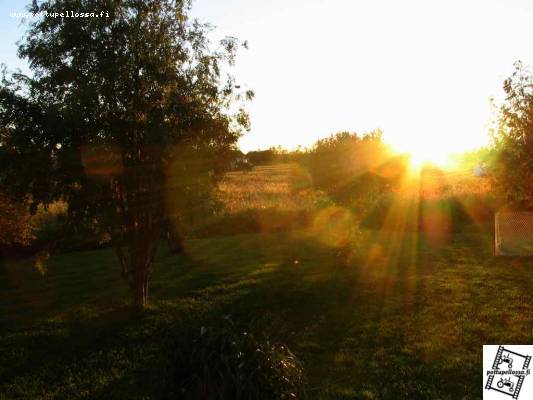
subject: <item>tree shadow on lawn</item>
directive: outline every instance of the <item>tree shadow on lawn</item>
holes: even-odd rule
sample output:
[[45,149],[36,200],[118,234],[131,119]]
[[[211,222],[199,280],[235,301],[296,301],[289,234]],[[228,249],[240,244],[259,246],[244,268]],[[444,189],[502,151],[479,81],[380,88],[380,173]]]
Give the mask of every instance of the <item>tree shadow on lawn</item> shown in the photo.
[[[404,333],[410,316],[404,314],[402,295],[392,292],[383,298],[377,289],[363,284],[356,267],[343,265],[340,260],[338,266],[331,266],[334,271],[319,272],[302,269],[288,274],[281,270],[291,265],[282,266],[255,286],[239,303],[232,306],[232,313],[240,320],[253,319],[264,310],[269,310],[269,316],[259,323],[256,318],[254,330],[270,332],[274,339],[288,344],[304,361],[309,377],[312,391],[317,394],[321,392],[331,392],[326,398],[337,398],[342,393],[354,399],[365,391],[381,398],[428,398],[427,394],[435,391],[434,384],[428,376],[418,382],[418,387],[406,385],[396,372],[390,372],[389,368],[416,374],[413,365],[420,367],[426,364],[417,359],[416,355],[402,354],[404,343]],[[419,368],[418,373],[424,372],[425,368]],[[322,264],[314,268],[324,268]],[[384,381],[385,374],[390,376]],[[308,278],[314,275],[316,279]]]
[[[246,326],[251,320],[255,330],[268,332],[276,339],[288,344],[306,363],[312,386],[326,398],[366,398],[444,398],[478,398],[481,384],[481,349],[489,338],[503,343],[510,337],[522,342],[526,336],[505,329],[491,333],[491,326],[486,324],[480,311],[488,308],[490,314],[504,314],[508,308],[505,303],[493,297],[493,282],[483,282],[488,272],[496,272],[502,265],[494,262],[490,252],[477,251],[475,246],[452,244],[439,248],[431,248],[422,243],[413,248],[413,243],[402,243],[395,252],[402,256],[364,266],[364,261],[352,264],[330,255],[294,265],[290,259],[269,271],[260,274],[261,278],[250,283],[251,287],[225,308]],[[525,287],[515,288],[508,284],[504,289],[531,298]],[[328,253],[314,243],[313,255]],[[533,278],[532,271],[522,269],[528,282]],[[522,321],[519,330],[526,324]]]
[[[401,257],[366,260],[346,260],[335,250],[308,239],[297,240],[286,235],[269,235],[246,238],[210,240],[214,251],[202,258],[196,253],[205,253],[204,242],[197,242],[197,251],[177,257],[173,256],[162,257],[152,285],[153,307],[140,320],[126,306],[116,305],[74,318],[77,307],[62,321],[50,322],[2,337],[1,347],[11,351],[3,354],[3,362],[11,367],[0,373],[0,380],[9,383],[11,392],[38,397],[46,390],[55,391],[57,396],[103,398],[140,398],[145,395],[160,398],[163,386],[161,364],[167,350],[164,343],[184,330],[199,331],[199,326],[214,326],[229,313],[239,329],[265,334],[275,341],[287,344],[303,361],[309,377],[311,398],[449,399],[478,397],[481,384],[481,348],[483,333],[472,329],[467,340],[440,331],[448,329],[449,324],[467,332],[471,322],[457,314],[465,305],[476,308],[479,304],[464,298],[464,294],[476,296],[491,291],[491,286],[479,286],[476,277],[491,262],[464,247],[453,258],[465,264],[477,261],[480,267],[470,266],[469,278],[457,277],[460,267],[447,265],[450,249],[445,248],[435,251],[418,250],[413,259],[412,243],[402,244],[395,250]],[[498,332],[493,338],[504,339],[504,332]],[[524,278],[533,279],[524,269]]]
[[[130,293],[126,282],[120,275],[119,266],[112,248],[94,251],[87,251],[58,255],[50,258],[45,271],[41,274],[33,265],[33,259],[7,260],[0,270],[0,288],[5,295],[0,301],[0,330],[12,330],[37,324],[46,319],[63,320],[80,320],[93,318],[95,313],[106,312],[125,305],[129,300]],[[165,247],[161,252],[157,268],[164,270],[155,274],[163,281],[170,279],[184,284],[183,291],[188,287],[201,286],[210,280],[209,274],[198,274],[197,269],[202,267],[202,263],[183,255],[171,255]],[[179,266],[171,269],[170,266]]]
[[[335,391],[334,399],[342,390],[351,392],[350,398],[358,398],[365,390],[381,398],[426,398],[437,391],[448,394],[448,387],[443,390],[444,382],[435,383],[434,365],[403,349],[405,345],[405,336],[418,309],[423,308],[423,297],[417,293],[422,286],[413,286],[415,302],[414,307],[405,300],[406,260],[398,259],[393,267],[389,265],[388,278],[393,284],[383,291],[383,280],[378,279],[373,282],[361,278],[361,267],[336,256],[337,252],[316,243],[304,243],[295,243],[291,250],[287,251],[281,263],[263,267],[236,278],[234,282],[217,283],[199,290],[197,294],[218,298],[217,309],[212,318],[218,318],[227,313],[244,329],[251,329],[255,332],[264,332],[274,340],[287,344],[305,361],[312,387],[317,393],[327,391],[333,386]],[[408,385],[404,379],[409,376],[415,379],[416,385]],[[385,373],[390,375],[387,381],[382,380]]]

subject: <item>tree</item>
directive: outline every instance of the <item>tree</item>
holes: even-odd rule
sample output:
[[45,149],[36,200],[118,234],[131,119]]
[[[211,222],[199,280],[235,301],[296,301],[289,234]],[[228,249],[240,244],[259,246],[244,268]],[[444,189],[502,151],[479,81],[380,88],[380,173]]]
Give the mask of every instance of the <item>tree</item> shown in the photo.
[[306,155],[306,162],[315,187],[324,191],[336,202],[355,211],[361,216],[366,212],[401,179],[406,169],[406,159],[402,156],[394,156],[382,139],[382,131],[376,130],[362,136],[348,132],[340,132],[327,138],[319,140]]
[[497,152],[497,159],[494,164],[494,171],[495,183],[508,202],[510,207],[521,209],[533,210],[533,75],[518,61],[511,77],[504,81],[504,90],[506,94],[506,100],[500,109],[498,128],[494,136],[494,141]]
[[254,165],[264,165],[273,163],[275,161],[276,155],[273,149],[269,149],[267,150],[261,150],[249,151],[246,155],[247,159]]
[[[234,37],[225,38],[214,51],[208,38],[212,27],[189,19],[190,3],[186,0],[69,0],[41,1],[33,0],[29,11],[42,16],[32,20],[26,39],[19,48],[19,55],[27,59],[33,72],[32,78],[19,74],[5,75],[0,90],[0,162],[4,172],[1,178],[14,191],[31,193],[35,203],[61,198],[68,202],[70,218],[95,221],[111,236],[120,264],[123,276],[127,279],[137,307],[145,307],[148,297],[148,279],[153,267],[159,241],[171,230],[185,226],[194,216],[209,211],[215,182],[220,177],[218,156],[233,146],[250,123],[241,103],[254,97],[252,92],[238,93],[233,77],[226,72],[234,63],[240,42]],[[106,11],[92,17],[77,18],[43,17],[73,9],[80,13]]]

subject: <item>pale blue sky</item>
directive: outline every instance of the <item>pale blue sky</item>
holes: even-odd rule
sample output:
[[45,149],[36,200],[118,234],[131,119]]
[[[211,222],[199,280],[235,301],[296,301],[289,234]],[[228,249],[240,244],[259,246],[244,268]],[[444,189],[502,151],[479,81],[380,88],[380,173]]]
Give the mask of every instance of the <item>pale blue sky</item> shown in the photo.
[[23,11],[27,1],[23,0],[2,0],[0,3],[0,63],[6,64],[9,68],[9,69],[22,68],[27,72],[26,66],[18,59],[16,54],[17,50],[16,42],[21,38],[24,33],[24,28],[21,24],[21,21],[15,18],[10,18],[10,13],[12,12]]
[[[256,98],[249,107],[252,120],[252,131],[239,142],[244,150],[281,144],[285,146],[309,145],[319,138],[340,130],[364,131],[379,127],[384,129],[386,138],[400,149],[431,153],[457,151],[478,146],[486,142],[487,123],[490,116],[489,97],[500,97],[503,80],[510,74],[514,60],[521,59],[527,64],[533,64],[533,1],[529,0],[327,0],[196,0],[193,11],[195,16],[218,27],[216,36],[233,35],[249,40],[250,50],[242,53],[235,72],[240,83],[255,90]],[[9,12],[23,10],[26,0],[14,0],[0,2],[0,60],[11,68],[23,65],[17,62],[14,42],[24,33],[17,20],[9,17]]]

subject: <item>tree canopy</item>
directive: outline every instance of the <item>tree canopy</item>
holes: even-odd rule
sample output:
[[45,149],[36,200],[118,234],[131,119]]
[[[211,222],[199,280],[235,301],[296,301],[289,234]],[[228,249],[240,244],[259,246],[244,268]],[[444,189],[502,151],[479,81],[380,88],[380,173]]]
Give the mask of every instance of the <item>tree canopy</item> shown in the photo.
[[[137,305],[144,306],[147,301],[148,279],[160,239],[171,226],[178,230],[194,214],[209,211],[212,191],[220,168],[220,157],[233,147],[243,131],[249,127],[248,117],[241,105],[254,96],[252,92],[239,92],[233,76],[228,73],[242,44],[234,37],[224,38],[215,50],[208,37],[213,27],[189,19],[190,3],[185,0],[72,0],[38,1],[34,0],[29,11],[42,16],[32,21],[25,39],[20,46],[18,55],[29,62],[33,75],[5,74],[0,89],[0,148],[1,184],[13,192],[31,194],[34,204],[60,198],[68,202],[70,217],[95,221],[110,234],[119,259],[123,275],[129,282]],[[104,9],[109,17],[79,18],[55,18],[42,15],[75,9],[81,13]]]
[[495,183],[508,202],[510,207],[521,209],[533,210],[533,74],[520,62],[515,64],[515,70],[510,78],[504,82],[504,90],[506,94],[506,99],[499,112],[499,124],[494,136],[494,140],[497,153],[497,158],[494,168]]

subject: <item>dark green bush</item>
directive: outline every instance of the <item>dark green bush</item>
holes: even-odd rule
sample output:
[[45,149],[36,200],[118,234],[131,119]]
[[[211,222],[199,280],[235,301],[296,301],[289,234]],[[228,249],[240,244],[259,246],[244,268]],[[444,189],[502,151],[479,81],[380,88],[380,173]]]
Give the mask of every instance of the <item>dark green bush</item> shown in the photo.
[[304,378],[302,366],[295,356],[286,346],[275,344],[266,339],[260,339],[249,333],[238,331],[227,317],[220,328],[202,328],[192,334],[181,335],[172,345],[170,352],[170,362],[167,373],[168,384],[167,397],[175,399],[244,400],[301,399],[304,395]]
[[267,150],[263,150],[251,151],[246,154],[248,161],[254,165],[264,165],[269,164],[276,161],[276,152],[272,148]]
[[393,155],[382,139],[381,131],[374,131],[362,136],[348,132],[340,132],[330,137],[318,141],[302,160],[310,173],[314,187],[327,193],[332,200],[343,206],[359,212],[365,212],[379,201],[382,196],[390,192],[391,188],[400,181],[406,167],[406,159],[402,156]]
[[46,205],[42,204],[38,205],[32,217],[33,237],[27,247],[31,254],[39,251],[46,250],[53,254],[95,249],[105,247],[110,245],[110,236],[100,229],[97,221],[86,218],[76,218],[68,214],[68,204],[62,201],[58,201]]

